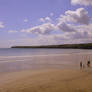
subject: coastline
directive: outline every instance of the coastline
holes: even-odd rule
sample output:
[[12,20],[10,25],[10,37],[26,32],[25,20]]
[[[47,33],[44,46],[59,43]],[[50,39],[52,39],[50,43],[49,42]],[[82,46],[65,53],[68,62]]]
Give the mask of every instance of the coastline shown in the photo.
[[77,44],[69,44],[55,45],[45,45],[31,46],[13,46],[10,48],[51,48],[49,49],[53,48],[57,48],[60,49],[58,48],[65,49],[92,49],[92,43],[81,43]]

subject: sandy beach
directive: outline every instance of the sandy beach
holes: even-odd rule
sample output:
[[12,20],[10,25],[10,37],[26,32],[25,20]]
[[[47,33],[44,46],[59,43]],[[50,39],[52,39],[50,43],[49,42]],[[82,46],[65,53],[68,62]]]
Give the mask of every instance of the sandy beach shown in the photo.
[[41,69],[37,70],[29,70],[17,72],[13,72],[0,74],[0,92],[92,92],[92,69],[77,70],[73,69],[66,70],[60,69],[46,69],[40,70]]
[[[91,51],[86,52],[88,51],[81,52],[76,50],[75,53],[63,54],[52,54],[36,55],[18,56],[0,56],[0,92],[92,92],[92,62],[91,63],[91,67],[89,68],[87,68],[87,62],[88,60],[92,61],[92,53]],[[84,66],[85,64],[85,68],[84,69],[80,69],[80,64],[81,60]]]

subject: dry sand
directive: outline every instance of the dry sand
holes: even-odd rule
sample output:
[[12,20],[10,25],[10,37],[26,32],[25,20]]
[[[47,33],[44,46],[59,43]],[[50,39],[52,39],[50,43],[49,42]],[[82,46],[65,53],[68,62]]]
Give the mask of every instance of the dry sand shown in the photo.
[[68,69],[70,70],[56,69],[45,69],[41,70],[29,70],[17,72],[13,72],[2,74],[0,74],[0,92],[92,92],[92,70],[90,69],[78,70]]

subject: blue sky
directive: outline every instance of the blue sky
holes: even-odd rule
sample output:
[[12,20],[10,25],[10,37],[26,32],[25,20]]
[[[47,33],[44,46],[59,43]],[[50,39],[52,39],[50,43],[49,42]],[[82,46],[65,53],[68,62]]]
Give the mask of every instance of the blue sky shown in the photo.
[[[48,17],[47,20],[48,21],[52,24],[56,25],[58,24],[57,21],[60,16],[61,15],[65,15],[65,12],[69,10],[74,11],[75,11],[80,8],[81,8],[85,9],[88,13],[88,16],[92,17],[92,5],[85,5],[77,4],[75,5],[71,4],[71,0],[0,0],[0,21],[4,27],[0,27],[0,47],[9,47],[13,45],[35,45],[37,42],[37,45],[42,44],[44,45],[44,43],[48,44],[50,43],[55,44],[59,44],[60,42],[60,39],[55,40],[55,37],[53,41],[53,36],[52,38],[53,34],[56,38],[55,34],[64,37],[62,36],[64,32],[63,30],[62,32],[63,28],[59,33],[59,29],[55,29],[55,32],[52,32],[52,34],[45,35],[39,34],[39,36],[38,35],[31,32],[30,33],[26,32],[22,32],[20,31],[24,29],[25,31],[34,27],[37,26],[44,24],[46,24],[41,21],[40,22],[40,18],[44,18]],[[61,42],[62,45],[64,42],[65,41],[66,43],[68,42],[65,40],[61,41]],[[47,37],[48,38],[49,36],[49,41],[48,41]],[[41,39],[37,40],[39,37]],[[51,22],[48,20],[51,19]],[[35,43],[32,42],[36,41],[35,42]],[[47,29],[46,31],[48,31]],[[51,43],[50,41],[51,39]]]

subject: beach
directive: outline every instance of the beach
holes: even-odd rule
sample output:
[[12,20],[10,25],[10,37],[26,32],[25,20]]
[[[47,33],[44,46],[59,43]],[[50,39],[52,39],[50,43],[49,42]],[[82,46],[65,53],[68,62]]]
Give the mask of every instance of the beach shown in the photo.
[[[73,52],[66,50],[69,51],[65,53],[65,49],[62,53],[57,50],[55,50],[59,53],[53,53],[49,50],[46,49],[45,52],[47,51],[49,53],[47,54],[43,52],[40,50],[41,55],[40,53],[39,55],[35,53],[34,55],[29,53],[29,52],[24,52],[29,54],[25,55],[20,55],[14,53],[17,51],[12,51],[14,55],[13,57],[12,54],[11,54],[7,56],[1,55],[0,58],[0,92],[92,92],[92,63],[91,61],[91,66],[89,69],[87,66],[87,62],[89,59],[92,60],[92,51],[86,50],[80,51],[82,50],[73,50]],[[85,67],[82,69],[80,69],[80,64],[81,60]],[[22,54],[24,53],[22,51]],[[9,52],[10,54],[10,51]],[[37,52],[38,54],[38,51]]]
[[45,69],[41,70],[30,70],[18,72],[12,72],[5,74],[0,74],[0,92],[92,92],[92,70],[90,69],[79,70],[71,69],[66,70],[60,69]]
[[92,0],[0,0],[0,92],[92,92]]

